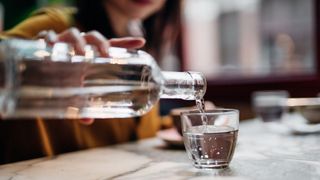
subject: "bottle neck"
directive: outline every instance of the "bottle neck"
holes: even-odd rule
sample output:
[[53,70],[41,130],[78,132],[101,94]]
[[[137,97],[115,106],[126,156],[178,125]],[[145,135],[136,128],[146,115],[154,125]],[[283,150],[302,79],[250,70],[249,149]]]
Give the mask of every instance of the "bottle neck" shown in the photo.
[[205,77],[200,73],[198,72],[175,72],[163,71],[162,73],[164,78],[164,82],[163,84],[161,93],[160,98],[169,99],[176,99],[193,100],[198,99],[203,97],[206,91],[206,86],[207,86]]

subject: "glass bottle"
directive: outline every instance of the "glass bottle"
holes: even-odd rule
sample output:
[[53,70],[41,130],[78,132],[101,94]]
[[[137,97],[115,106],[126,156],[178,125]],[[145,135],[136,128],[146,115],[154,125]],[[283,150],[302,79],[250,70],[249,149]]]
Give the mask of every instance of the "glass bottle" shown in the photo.
[[0,45],[0,93],[0,112],[2,118],[31,118],[35,117],[52,118],[119,118],[139,116],[144,114],[150,110],[160,98],[176,98],[188,100],[193,100],[204,96],[206,89],[206,81],[203,75],[197,72],[164,72],[160,70],[158,66],[150,55],[143,51],[134,51],[121,48],[109,48],[109,58],[98,57],[98,55],[92,46],[86,47],[84,56],[75,55],[69,45],[65,43],[57,43],[52,46],[48,46],[44,41],[32,41],[12,39],[12,40],[3,41]]

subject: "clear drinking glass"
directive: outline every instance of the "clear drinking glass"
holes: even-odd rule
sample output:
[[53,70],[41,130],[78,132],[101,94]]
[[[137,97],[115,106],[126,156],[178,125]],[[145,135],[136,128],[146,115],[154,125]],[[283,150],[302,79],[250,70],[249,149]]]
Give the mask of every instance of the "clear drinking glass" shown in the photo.
[[287,101],[289,97],[289,93],[287,91],[283,90],[278,90],[280,91],[260,91],[254,92],[252,96],[253,102],[253,107],[256,114],[263,122],[273,122],[281,120],[281,119],[286,112],[287,110]]
[[234,109],[216,109],[214,110],[209,110],[204,113],[200,113],[199,111],[190,111],[181,113],[182,128],[184,140],[185,147],[189,158],[193,164],[196,168],[205,169],[211,169],[222,168],[227,167],[232,159],[234,152],[237,140],[239,124],[239,111]]

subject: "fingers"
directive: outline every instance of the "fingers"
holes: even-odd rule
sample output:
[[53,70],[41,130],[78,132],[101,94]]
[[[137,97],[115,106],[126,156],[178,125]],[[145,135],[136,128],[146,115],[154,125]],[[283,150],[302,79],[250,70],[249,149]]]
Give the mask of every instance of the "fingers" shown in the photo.
[[44,39],[47,43],[52,44],[56,42],[57,40],[57,34],[52,30],[47,30],[49,31],[43,30],[45,31],[41,31],[40,34],[39,32],[36,38],[38,38],[36,39],[40,38]]
[[74,48],[76,54],[81,55],[85,55],[85,45],[90,44],[94,46],[99,50],[100,56],[107,57],[108,55],[108,48],[111,46],[120,47],[130,49],[137,49],[143,47],[145,44],[145,38],[135,37],[114,38],[107,40],[102,34],[97,31],[91,31],[87,33],[83,34],[76,28],[70,28],[57,35],[54,31],[51,30],[47,31],[43,31],[38,34],[37,38],[44,38],[47,43],[51,44],[62,41],[63,42],[70,43]]
[[211,110],[216,108],[216,107],[213,102],[209,101],[205,101],[205,109],[207,110]]
[[74,49],[76,54],[85,55],[84,46],[85,48],[86,43],[85,39],[82,37],[80,31],[76,28],[71,28],[69,29],[64,31],[60,34],[58,35],[57,40],[58,41],[68,42],[69,43],[73,45]]
[[110,46],[119,47],[130,49],[137,49],[143,47],[145,43],[145,39],[144,38],[136,37],[113,38],[108,40],[100,33],[96,31],[92,31],[88,33],[87,33],[84,35],[83,36],[88,44],[94,45],[94,46],[98,48],[99,51],[101,56],[106,57],[108,56],[108,49]]
[[88,119],[90,118],[86,119],[81,119],[79,120],[81,124],[87,125],[91,125],[94,121],[94,119]]
[[108,55],[109,42],[102,34],[96,31],[93,31],[86,33],[83,37],[86,41],[89,44],[93,45],[98,48],[98,52],[99,51],[101,56],[103,57],[107,57]]
[[120,47],[130,49],[137,49],[143,47],[145,44],[145,40],[144,38],[136,37],[126,37],[122,38],[115,38],[109,39],[110,46]]

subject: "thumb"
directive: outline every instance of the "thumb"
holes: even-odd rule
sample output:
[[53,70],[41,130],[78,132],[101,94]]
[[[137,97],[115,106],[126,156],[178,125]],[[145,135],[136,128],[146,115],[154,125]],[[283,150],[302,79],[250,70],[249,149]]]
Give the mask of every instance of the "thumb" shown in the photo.
[[123,38],[115,38],[109,39],[110,46],[119,47],[130,49],[137,49],[143,47],[145,44],[145,40],[144,38],[136,37],[127,37]]
[[81,124],[87,125],[91,125],[94,121],[94,119],[90,119],[88,118],[86,119],[81,119],[79,120]]

